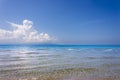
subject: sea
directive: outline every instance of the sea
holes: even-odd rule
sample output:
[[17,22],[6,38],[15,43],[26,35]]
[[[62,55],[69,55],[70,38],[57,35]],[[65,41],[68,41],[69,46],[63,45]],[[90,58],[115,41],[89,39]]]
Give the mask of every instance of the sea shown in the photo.
[[120,80],[120,46],[118,45],[1,45],[0,48],[0,80]]

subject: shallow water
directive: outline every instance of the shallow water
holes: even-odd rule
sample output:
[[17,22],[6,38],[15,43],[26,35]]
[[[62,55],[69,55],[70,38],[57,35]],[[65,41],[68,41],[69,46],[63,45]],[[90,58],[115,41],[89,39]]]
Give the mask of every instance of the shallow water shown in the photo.
[[120,47],[108,46],[63,46],[65,45],[61,46],[13,46],[8,45],[4,46],[0,46],[0,80],[120,80]]

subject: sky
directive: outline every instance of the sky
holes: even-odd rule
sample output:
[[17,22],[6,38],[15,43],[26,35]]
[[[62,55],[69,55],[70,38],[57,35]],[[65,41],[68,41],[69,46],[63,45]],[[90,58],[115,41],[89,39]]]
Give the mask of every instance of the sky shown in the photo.
[[68,44],[93,44],[91,45],[98,44],[120,44],[120,0],[0,0],[0,44],[19,43],[47,43]]

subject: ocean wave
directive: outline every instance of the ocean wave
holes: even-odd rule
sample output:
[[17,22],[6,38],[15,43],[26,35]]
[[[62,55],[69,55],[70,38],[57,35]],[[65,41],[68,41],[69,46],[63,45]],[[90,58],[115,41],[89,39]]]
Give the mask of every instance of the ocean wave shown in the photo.
[[110,52],[114,50],[112,49],[106,49],[103,51],[108,52]]

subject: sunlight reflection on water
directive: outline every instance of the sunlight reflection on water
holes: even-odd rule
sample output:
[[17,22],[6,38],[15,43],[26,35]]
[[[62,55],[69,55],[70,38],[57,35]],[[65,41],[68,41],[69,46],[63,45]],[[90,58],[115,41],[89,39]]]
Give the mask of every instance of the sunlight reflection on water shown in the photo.
[[[84,73],[84,71],[86,76],[106,77],[113,76],[113,77],[115,76],[120,77],[119,75],[120,73],[120,48],[82,48],[76,47],[78,48],[66,47],[62,48],[56,47],[57,48],[49,47],[50,48],[46,47],[21,47],[19,48],[15,47],[14,49],[10,48],[9,49],[7,48],[3,50],[4,49],[0,49],[0,77],[4,78],[9,76],[16,77],[14,76],[20,77],[22,77],[18,75],[25,74],[29,74],[34,77],[36,73],[40,75],[44,73],[45,74],[49,72],[52,72],[50,73],[54,74],[54,69],[56,72],[56,70],[60,71],[60,72],[57,72],[58,75],[63,74],[61,73],[65,71],[61,71],[60,70],[66,69],[64,70],[68,71],[72,76],[73,73],[71,72],[77,73],[77,75],[78,75],[77,71],[80,73],[80,72]],[[68,75],[68,73],[66,72],[64,73]],[[88,73],[91,72],[92,70],[92,73]],[[78,70],[76,70],[77,68]],[[82,68],[83,70],[81,70]],[[90,68],[90,72],[89,70]],[[69,69],[71,70],[68,70]],[[11,73],[13,74],[10,74]]]

